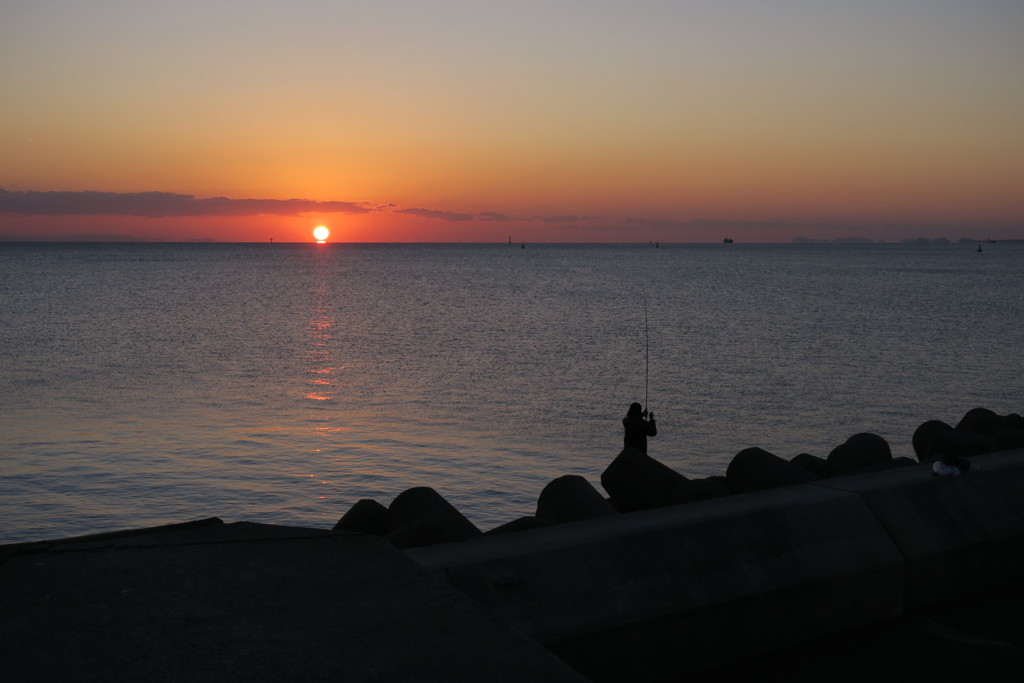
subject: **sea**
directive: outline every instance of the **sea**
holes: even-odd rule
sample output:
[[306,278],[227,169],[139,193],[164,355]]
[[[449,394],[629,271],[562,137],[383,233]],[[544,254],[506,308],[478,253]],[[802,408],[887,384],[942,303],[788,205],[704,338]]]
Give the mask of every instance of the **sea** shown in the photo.
[[1024,409],[1024,243],[996,242],[978,250],[975,244],[329,244],[0,243],[0,543],[42,540],[210,518],[330,529],[360,498],[387,504],[409,487],[431,486],[484,531],[534,512],[542,487],[562,474],[582,475],[600,491],[600,475],[622,449],[622,418],[631,402],[640,401],[656,415],[658,435],[650,440],[649,454],[689,478],[723,475],[735,453],[755,445],[787,459],[804,452],[823,457],[853,434],[870,431],[886,438],[895,456],[913,457],[912,432],[927,419],[954,423],[977,405],[1005,414]]

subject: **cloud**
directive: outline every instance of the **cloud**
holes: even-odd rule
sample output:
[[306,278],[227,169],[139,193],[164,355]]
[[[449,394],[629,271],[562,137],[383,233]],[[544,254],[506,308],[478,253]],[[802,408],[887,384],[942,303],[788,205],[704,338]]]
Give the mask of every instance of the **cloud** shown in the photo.
[[[117,233],[84,233],[53,236],[47,235],[8,233],[2,233],[0,237],[0,242],[136,242],[159,241],[155,239],[133,235]],[[195,239],[191,240],[183,240],[194,242],[204,240]]]
[[412,215],[422,218],[455,222],[471,221],[477,218],[476,214],[461,213],[449,211],[417,208],[395,210],[395,213]]
[[498,222],[508,222],[518,220],[505,214],[491,211],[476,213],[464,213],[441,210],[418,208],[411,208],[407,209],[399,209],[394,213],[413,215],[421,218],[435,220],[441,220],[451,222],[479,221]]
[[546,223],[575,223],[599,221],[601,220],[601,216],[558,215],[560,216],[535,216],[534,220],[540,221]]
[[755,221],[708,219],[701,218],[683,221],[668,219],[646,219],[628,218],[621,222],[623,226],[667,230],[680,230],[691,231],[695,229],[744,230],[762,230],[766,229],[777,230],[807,229],[811,227],[824,227],[829,228],[842,227],[833,224],[809,223],[773,220]]
[[301,199],[233,199],[225,197],[197,198],[193,195],[159,192],[120,193],[88,191],[6,191],[0,187],[0,213],[27,215],[120,215],[150,217],[279,215],[292,216],[313,212],[358,214],[375,211],[362,203],[333,201],[325,202]]
[[158,191],[127,193],[88,191],[10,191],[0,188],[0,214],[31,216],[137,216],[153,218],[196,216],[241,216],[264,215],[295,216],[310,213],[335,213],[362,214],[380,212],[391,212],[413,216],[423,219],[456,223],[476,221],[487,222],[511,222],[520,220],[557,224],[573,224],[601,221],[601,217],[580,215],[536,216],[526,219],[519,219],[497,211],[469,213],[439,209],[417,208],[399,208],[394,202],[370,203],[297,199],[236,199],[225,197],[199,198],[193,195]]
[[480,220],[489,221],[505,222],[514,220],[514,219],[504,214],[493,212],[484,212],[477,215]]

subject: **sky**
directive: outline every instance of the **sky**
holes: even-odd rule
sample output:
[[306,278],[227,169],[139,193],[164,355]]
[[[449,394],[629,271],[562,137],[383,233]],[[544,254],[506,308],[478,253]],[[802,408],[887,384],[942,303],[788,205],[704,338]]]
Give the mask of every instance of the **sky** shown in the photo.
[[379,0],[211,0],[158,3],[117,0],[4,0],[0,7],[0,239],[69,239],[101,236],[170,241],[310,241],[313,227],[326,225],[334,242],[631,242],[782,241],[859,236],[890,241],[916,237],[1024,238],[1024,3],[1019,0]]

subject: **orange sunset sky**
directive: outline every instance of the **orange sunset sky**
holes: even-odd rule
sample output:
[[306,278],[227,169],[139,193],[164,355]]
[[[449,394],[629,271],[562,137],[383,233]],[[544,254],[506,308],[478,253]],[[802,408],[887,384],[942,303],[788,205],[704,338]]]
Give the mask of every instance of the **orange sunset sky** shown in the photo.
[[237,1],[7,0],[0,5],[0,239],[64,239],[101,235],[147,240],[308,241],[316,224],[329,226],[333,241],[382,242],[615,242],[788,241],[794,238],[1024,238],[1024,3],[1019,0],[631,0],[516,0]]

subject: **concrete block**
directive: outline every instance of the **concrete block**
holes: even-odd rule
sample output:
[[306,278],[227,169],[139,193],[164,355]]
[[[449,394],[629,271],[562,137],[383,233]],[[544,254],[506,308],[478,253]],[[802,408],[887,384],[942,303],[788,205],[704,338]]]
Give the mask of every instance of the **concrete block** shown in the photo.
[[398,495],[388,508],[388,533],[386,537],[400,549],[447,542],[460,541],[482,535],[480,531],[462,514],[436,491],[429,487],[414,487]]
[[753,447],[740,451],[732,460],[727,468],[726,477],[730,489],[734,494],[758,491],[813,482],[819,479],[819,477],[761,448]]
[[920,425],[915,431],[912,437],[912,445],[918,460],[922,462],[932,456],[932,442],[936,435],[945,432],[949,432],[953,430],[953,426],[938,420],[928,420]]
[[350,508],[333,527],[331,531],[349,531],[381,535],[387,534],[388,528],[389,512],[387,508],[375,500],[369,499],[361,499]]
[[968,411],[957,424],[956,430],[970,433],[992,435],[1004,429],[1019,430],[1024,430],[1024,417],[1017,414],[1000,415],[991,410],[978,407]]
[[884,468],[892,461],[891,449],[883,437],[870,433],[860,433],[849,437],[845,443],[837,447],[829,454],[827,461],[839,476],[854,474],[861,472]]
[[631,512],[639,510],[656,508],[675,503],[674,493],[677,487],[686,480],[684,476],[639,450],[627,448],[622,451],[603,472],[601,476],[601,484],[610,497],[613,505],[621,512]]
[[566,475],[550,481],[542,490],[538,499],[536,518],[549,523],[561,523],[609,516],[617,514],[616,510],[584,477],[577,475]]
[[924,456],[918,456],[922,461],[936,457],[952,460],[964,457],[971,457],[991,452],[993,450],[995,437],[993,435],[981,434],[957,430],[942,430],[931,433]]
[[729,496],[730,492],[725,476],[713,476],[699,479],[683,479],[673,491],[672,498],[674,504],[688,503],[715,498]]
[[791,464],[799,467],[817,476],[822,478],[834,476],[838,474],[833,466],[826,459],[806,453],[801,453],[790,460]]
[[860,474],[878,471],[882,471],[908,467],[915,467],[921,464],[916,460],[912,458],[901,456],[901,457],[878,461],[862,468],[856,473]]

